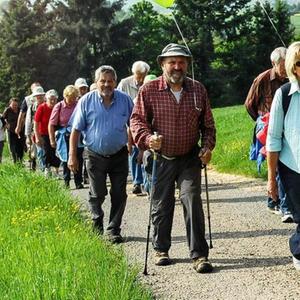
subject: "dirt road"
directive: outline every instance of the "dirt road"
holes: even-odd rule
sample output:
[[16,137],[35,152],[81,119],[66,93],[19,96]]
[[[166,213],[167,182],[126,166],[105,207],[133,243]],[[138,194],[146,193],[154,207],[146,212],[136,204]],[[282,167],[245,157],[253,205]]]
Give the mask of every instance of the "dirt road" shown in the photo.
[[[182,208],[180,202],[176,203],[172,235],[172,246],[170,252],[173,264],[169,266],[159,267],[154,265],[153,251],[151,247],[148,268],[149,276],[142,275],[145,251],[149,204],[147,197],[135,196],[129,192],[132,186],[128,185],[128,202],[123,223],[123,234],[127,241],[122,245],[130,263],[139,264],[141,272],[140,279],[153,290],[156,299],[264,299],[300,299],[300,272],[295,271],[292,265],[288,244],[288,238],[295,228],[295,224],[282,224],[280,217],[267,211],[265,202],[266,194],[265,182],[241,177],[221,174],[208,170],[213,247],[210,252],[210,259],[216,269],[210,274],[198,274],[193,270],[186,242]],[[88,189],[78,191],[72,191],[82,199],[87,197]],[[203,206],[206,214],[205,190],[203,185]],[[106,201],[105,210],[109,210],[109,201]]]

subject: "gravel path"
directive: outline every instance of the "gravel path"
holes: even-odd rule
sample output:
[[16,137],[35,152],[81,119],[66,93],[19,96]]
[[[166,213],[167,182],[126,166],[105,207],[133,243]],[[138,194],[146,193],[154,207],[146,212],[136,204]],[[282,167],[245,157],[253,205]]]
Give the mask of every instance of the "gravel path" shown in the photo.
[[[162,267],[155,266],[152,247],[150,248],[148,268],[149,276],[142,275],[144,261],[149,205],[147,197],[136,196],[130,193],[132,186],[128,184],[128,202],[124,216],[122,233],[126,239],[123,247],[130,263],[134,263],[140,266],[140,280],[151,288],[157,299],[291,299],[300,299],[300,272],[295,271],[292,265],[288,244],[288,238],[295,228],[295,224],[283,224],[279,216],[269,213],[266,208],[266,183],[260,180],[221,174],[208,170],[213,247],[210,251],[210,259],[215,268],[212,274],[197,274],[192,267],[186,242],[182,208],[179,200],[176,204],[174,217],[170,255],[173,261],[173,265]],[[77,191],[73,190],[74,194],[83,200],[87,195],[88,189]],[[205,189],[203,185],[203,202],[205,215],[206,211]],[[105,209],[108,216],[109,201],[106,201]]]

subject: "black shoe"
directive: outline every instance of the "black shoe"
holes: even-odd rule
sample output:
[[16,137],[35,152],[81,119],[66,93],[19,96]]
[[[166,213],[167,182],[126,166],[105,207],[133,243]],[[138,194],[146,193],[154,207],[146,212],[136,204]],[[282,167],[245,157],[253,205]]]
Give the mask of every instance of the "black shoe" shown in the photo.
[[76,189],[83,189],[84,187],[82,183],[76,185]]
[[132,191],[133,194],[141,194],[142,192],[141,186],[139,184],[135,184],[137,185],[134,185],[134,187]]
[[123,237],[119,234],[114,234],[116,235],[108,235],[108,240],[113,244],[119,244],[124,242],[124,241]]

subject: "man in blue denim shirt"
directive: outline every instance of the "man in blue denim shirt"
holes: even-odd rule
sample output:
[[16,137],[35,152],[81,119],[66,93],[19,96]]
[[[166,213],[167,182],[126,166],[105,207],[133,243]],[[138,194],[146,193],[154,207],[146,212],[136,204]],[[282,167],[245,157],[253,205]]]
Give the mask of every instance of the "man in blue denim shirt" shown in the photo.
[[89,200],[89,205],[95,229],[101,234],[103,233],[103,219],[104,213],[102,209],[102,205],[107,194],[106,178],[108,174],[111,184],[110,194],[111,198],[111,207],[107,231],[109,238],[112,243],[121,243],[123,239],[120,233],[122,217],[124,212],[127,198],[126,189],[128,169],[127,132],[129,121],[133,106],[131,98],[126,94],[115,89],[117,77],[114,69],[110,66],[102,66],[95,71],[95,80],[98,89],[88,93],[81,98],[72,117],[72,131],[70,139],[70,145],[68,165],[72,171],[77,171],[78,165],[76,157],[76,148],[81,131],[83,135],[83,141],[85,148],[85,158],[87,162],[87,169],[90,183]]

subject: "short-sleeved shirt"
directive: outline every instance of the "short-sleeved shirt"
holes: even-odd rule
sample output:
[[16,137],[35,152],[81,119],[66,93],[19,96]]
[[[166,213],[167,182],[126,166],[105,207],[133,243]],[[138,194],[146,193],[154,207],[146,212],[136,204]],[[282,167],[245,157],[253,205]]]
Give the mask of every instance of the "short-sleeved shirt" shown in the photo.
[[72,128],[83,133],[83,144],[90,150],[101,155],[111,155],[116,153],[127,144],[128,139],[127,132],[127,127],[132,110],[133,103],[130,97],[126,94],[115,89],[113,95],[112,104],[108,107],[105,106],[102,98],[98,90],[93,91],[86,94],[80,99],[72,117]]
[[56,126],[67,127],[72,114],[77,104],[77,102],[72,103],[74,104],[69,105],[68,106],[64,99],[62,101],[56,104],[53,109],[50,117],[49,124]]
[[51,113],[53,109],[53,108],[48,106],[47,103],[43,103],[39,105],[36,112],[34,116],[34,121],[38,123],[38,130],[41,135],[49,135],[48,132],[48,125]]
[[140,88],[130,121],[130,127],[135,143],[143,150],[149,149],[149,143],[151,135],[156,131],[158,134],[163,136],[162,146],[161,150],[162,154],[169,156],[179,156],[184,155],[192,151],[194,147],[198,145],[201,132],[201,146],[211,150],[215,147],[216,132],[213,118],[205,87],[200,82],[187,78],[184,80],[182,92],[178,103],[163,76],[156,79],[145,84]]

